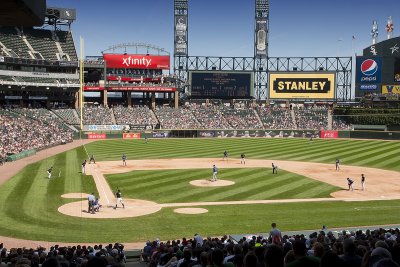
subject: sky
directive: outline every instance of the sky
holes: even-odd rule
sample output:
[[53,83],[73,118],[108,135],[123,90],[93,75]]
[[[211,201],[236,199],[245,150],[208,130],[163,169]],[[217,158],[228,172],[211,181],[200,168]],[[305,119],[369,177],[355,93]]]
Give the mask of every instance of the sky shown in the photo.
[[[385,27],[388,17],[392,16],[394,27],[394,37],[400,36],[400,1],[396,0],[381,2],[369,0],[270,0],[269,27],[269,57],[316,57],[361,55],[363,49],[372,43],[370,33],[373,20],[377,20],[379,27],[379,41],[386,39],[386,32]],[[47,0],[47,7],[56,7],[75,8],[77,12],[77,20],[71,25],[78,53],[80,35],[84,40],[84,56],[90,56],[100,55],[102,51],[115,44],[141,42],[151,44],[163,48],[172,55],[174,39],[173,34],[173,0],[62,0]],[[189,0],[189,56],[221,56],[232,57],[253,56],[255,0]],[[126,53],[136,53],[134,49],[127,49]],[[126,52],[122,50],[117,52]]]

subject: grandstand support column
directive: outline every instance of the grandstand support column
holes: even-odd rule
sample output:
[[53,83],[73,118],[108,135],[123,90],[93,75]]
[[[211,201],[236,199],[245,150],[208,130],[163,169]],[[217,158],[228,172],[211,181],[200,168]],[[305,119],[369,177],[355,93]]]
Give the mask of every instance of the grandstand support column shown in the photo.
[[79,101],[80,97],[79,93],[80,95],[79,91],[75,93],[75,104],[74,105],[75,109],[79,109]]
[[132,106],[132,102],[131,93],[133,92],[129,91],[127,93],[127,99],[126,103],[127,101],[127,106],[130,107]]
[[151,94],[151,106],[152,110],[155,110],[155,94],[157,93],[153,92]]
[[104,107],[108,106],[108,93],[107,89],[104,89],[104,91],[102,91],[103,103]]
[[175,91],[175,97],[174,98],[175,102],[174,100],[175,106],[174,104],[175,109],[178,109],[179,101],[178,102],[179,98],[179,92],[177,91]]

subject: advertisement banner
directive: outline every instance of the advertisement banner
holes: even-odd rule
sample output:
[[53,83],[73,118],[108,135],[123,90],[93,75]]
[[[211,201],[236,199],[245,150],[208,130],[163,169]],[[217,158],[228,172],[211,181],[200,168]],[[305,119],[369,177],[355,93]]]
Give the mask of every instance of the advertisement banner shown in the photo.
[[83,128],[84,131],[122,131],[124,127],[124,125],[84,125]]
[[377,90],[379,89],[379,85],[377,84],[357,84],[359,85],[355,87],[359,89],[359,90],[363,90],[372,91]]
[[88,135],[88,139],[106,139],[106,135],[105,133],[97,134],[93,133],[89,133]]
[[187,16],[185,15],[176,15],[175,18],[175,54],[178,55],[187,55]]
[[198,137],[213,137],[215,136],[215,132],[213,131],[199,131],[198,133]]
[[382,94],[400,94],[400,85],[383,85],[382,88]]
[[140,133],[123,133],[123,139],[140,139]]
[[267,19],[264,17],[260,18],[257,18],[256,21],[256,56],[265,58],[267,55],[267,31],[268,33],[267,24]]
[[175,92],[177,88],[173,87],[155,86],[116,86],[108,87],[88,86],[84,86],[84,91],[103,91],[106,89],[110,91],[128,91],[149,92]]
[[169,136],[169,132],[153,132],[152,135],[153,138],[168,138]]
[[378,57],[357,57],[356,60],[356,83],[360,83],[377,84],[381,83],[382,77],[382,58]]
[[170,69],[170,56],[146,55],[121,54],[103,54],[103,57],[106,63],[106,68],[114,68],[135,69]]
[[320,131],[320,138],[325,139],[339,138],[338,137],[338,131],[330,130],[324,130]]
[[335,73],[302,72],[304,73],[281,72],[283,73],[269,73],[269,97],[272,99],[335,99]]

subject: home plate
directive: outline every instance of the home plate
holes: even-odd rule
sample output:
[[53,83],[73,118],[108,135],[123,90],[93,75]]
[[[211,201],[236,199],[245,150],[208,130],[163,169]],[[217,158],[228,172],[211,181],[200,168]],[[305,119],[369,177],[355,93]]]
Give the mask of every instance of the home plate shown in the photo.
[[218,187],[229,186],[235,184],[235,182],[227,180],[222,180],[212,181],[209,179],[204,179],[200,180],[196,180],[190,181],[190,184],[195,186],[204,187]]

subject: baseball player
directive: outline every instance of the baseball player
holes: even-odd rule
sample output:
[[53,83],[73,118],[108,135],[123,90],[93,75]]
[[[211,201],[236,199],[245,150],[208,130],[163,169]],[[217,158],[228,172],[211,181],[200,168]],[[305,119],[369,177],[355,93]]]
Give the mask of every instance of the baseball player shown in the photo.
[[278,166],[273,163],[272,164],[272,168],[273,174],[277,174],[278,172],[277,173],[278,169]]
[[244,164],[246,163],[245,160],[245,156],[242,152],[241,157],[241,162],[239,163]]
[[347,177],[347,181],[349,189],[348,190],[354,191],[353,185],[354,181],[352,179],[348,178]]
[[116,202],[114,210],[115,208],[116,210],[117,206],[118,202],[119,202],[121,203],[123,208],[125,207],[122,199],[122,194],[119,189],[118,189],[116,193]]
[[362,191],[364,191],[365,187],[365,178],[364,174],[361,174],[361,183]]
[[93,153],[90,157],[89,162],[90,165],[93,160],[94,165],[96,163],[94,157]]
[[214,166],[213,164],[212,173],[212,178],[211,180],[212,182],[217,181],[217,177],[218,169],[215,164]]
[[147,135],[145,138],[145,144],[147,144],[148,140]]
[[127,158],[125,154],[123,154],[122,157],[123,166],[126,166],[126,160]]
[[52,175],[53,166],[52,166],[47,170],[48,178],[49,179],[50,179]]
[[335,163],[336,169],[336,171],[339,171],[340,169],[340,160],[338,159],[337,158]]
[[226,160],[224,159],[228,160],[228,152],[225,150],[223,154],[223,160]]
[[85,167],[87,163],[86,159],[85,159],[82,164],[81,166],[82,170],[81,169],[82,174],[86,174],[85,171]]
[[94,193],[91,193],[88,197],[88,213],[92,213],[93,214],[95,213],[94,209],[94,205],[95,199]]

